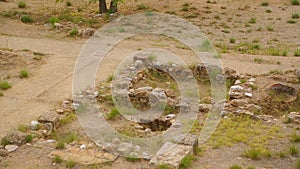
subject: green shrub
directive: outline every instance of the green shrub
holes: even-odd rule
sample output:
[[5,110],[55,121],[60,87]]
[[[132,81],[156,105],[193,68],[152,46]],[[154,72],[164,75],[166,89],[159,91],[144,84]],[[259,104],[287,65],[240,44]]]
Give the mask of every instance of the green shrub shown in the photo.
[[268,6],[270,4],[267,2],[263,2],[262,1],[261,6]]
[[234,38],[230,38],[229,42],[230,40],[230,43],[235,43],[236,41],[236,39]]
[[249,23],[254,24],[252,23],[256,23],[256,18],[251,18],[249,22]]
[[32,23],[33,21],[33,19],[28,15],[22,15],[21,17],[21,21],[24,23]]
[[299,0],[291,0],[291,4],[294,5],[300,5],[300,4]]
[[51,16],[48,20],[49,23],[53,25],[55,24],[53,23],[59,23],[60,21],[57,17],[53,16]]
[[69,32],[69,34],[72,38],[73,37],[77,35],[78,34],[78,30],[76,28],[72,30]]
[[25,139],[27,143],[28,143],[32,142],[33,138],[33,135],[29,134],[25,136]]
[[2,138],[1,143],[1,145],[5,146],[11,143],[5,138]]
[[25,8],[27,5],[25,2],[21,1],[19,2],[18,3],[18,7],[21,8]]
[[28,76],[28,72],[26,70],[22,70],[20,73],[19,77],[22,78],[27,78]]
[[296,21],[292,19],[293,20],[288,20],[287,23],[291,24],[295,24],[296,22]]
[[0,93],[0,97],[4,96],[4,95],[1,91]]
[[293,13],[292,15],[292,19],[299,19],[300,17],[298,13]]
[[228,168],[230,169],[242,169],[242,167],[238,165],[234,165],[230,167]]
[[11,86],[7,81],[3,81],[1,82],[0,83],[0,88],[4,90],[6,90],[12,87]]
[[69,1],[67,1],[66,4],[66,6],[72,6],[72,3]]
[[271,9],[267,9],[266,12],[267,13],[272,13],[272,10]]

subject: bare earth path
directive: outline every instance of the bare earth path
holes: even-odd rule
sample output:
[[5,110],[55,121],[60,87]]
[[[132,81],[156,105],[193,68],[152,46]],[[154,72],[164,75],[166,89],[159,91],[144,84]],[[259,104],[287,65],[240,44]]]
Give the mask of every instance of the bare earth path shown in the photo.
[[55,105],[55,103],[71,95],[71,77],[73,70],[73,66],[84,41],[69,42],[63,41],[39,39],[35,39],[18,37],[12,37],[0,36],[0,48],[5,48],[8,42],[9,47],[16,50],[27,49],[34,51],[51,54],[44,65],[36,72],[31,72],[33,76],[19,83],[14,85],[12,89],[6,92],[6,96],[1,98],[0,105],[0,117],[1,121],[0,126],[0,136],[17,127],[19,124],[26,123],[35,118],[42,113],[48,110]]

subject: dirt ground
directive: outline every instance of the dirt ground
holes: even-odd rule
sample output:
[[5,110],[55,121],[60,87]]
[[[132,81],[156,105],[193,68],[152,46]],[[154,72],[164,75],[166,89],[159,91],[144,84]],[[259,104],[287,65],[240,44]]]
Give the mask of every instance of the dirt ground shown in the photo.
[[[8,132],[16,129],[22,124],[29,123],[43,113],[53,108],[62,101],[72,95],[72,77],[76,60],[87,39],[78,37],[69,37],[69,31],[81,24],[75,21],[71,23],[64,20],[62,24],[72,25],[64,30],[52,29],[45,25],[49,17],[61,11],[71,10],[72,16],[77,16],[75,12],[79,7],[83,8],[83,12],[79,12],[82,16],[93,20],[97,10],[97,4],[91,4],[84,0],[77,1],[71,0],[72,6],[67,8],[64,1],[58,4],[54,1],[38,0],[26,0],[27,6],[24,10],[17,7],[18,1],[0,2],[0,52],[13,53],[27,62],[13,61],[13,66],[6,66],[0,62],[0,80],[6,80],[12,85],[11,89],[0,91],[5,95],[0,98],[0,138]],[[250,0],[245,1],[231,0],[219,0],[214,3],[209,3],[205,0],[188,0],[184,1],[172,0],[127,0],[125,4],[120,4],[118,16],[126,15],[151,10],[177,15],[188,20],[200,28],[208,37],[216,48],[221,54],[221,61],[224,67],[229,67],[241,73],[246,73],[254,75],[266,73],[276,70],[280,71],[293,70],[300,67],[300,57],[295,57],[293,53],[300,49],[300,19],[293,19],[297,22],[293,24],[287,23],[295,12],[300,14],[300,6],[291,5],[289,0],[268,0],[268,6],[261,6],[262,1]],[[190,168],[216,168],[225,169],[232,165],[237,164],[247,167],[254,166],[258,169],[268,168],[281,169],[293,169],[295,161],[300,158],[289,156],[282,158],[277,157],[255,161],[240,156],[247,146],[242,144],[238,144],[233,146],[207,150],[194,162]],[[193,62],[194,55],[190,50],[179,48],[180,44],[166,37],[149,35],[142,37],[136,37],[120,43],[111,51],[100,66],[97,74],[96,82],[105,80],[114,70],[122,59],[134,52],[149,47],[157,47],[169,50],[178,55],[188,62]],[[64,166],[54,165],[48,155],[52,151],[51,146],[44,145],[40,146],[25,145],[16,151],[0,161],[0,168],[64,168]],[[112,164],[96,167],[105,168],[149,168],[146,161],[132,163],[120,158]],[[27,24],[21,22],[17,15],[6,16],[7,13],[13,13],[19,11],[27,12],[34,18],[34,22]],[[288,150],[289,138],[285,137],[269,145],[274,148],[279,147]],[[98,28],[108,22],[106,16],[100,16],[94,27]],[[36,52],[44,54],[41,60],[36,63],[31,60]],[[21,79],[18,75],[21,69],[26,69],[29,73],[29,77]],[[70,127],[75,130],[81,130],[76,120]],[[83,29],[89,27],[87,22],[78,28]],[[294,127],[286,129],[290,134]],[[230,43],[230,39],[234,39],[235,43]],[[79,169],[83,166],[75,166]]]

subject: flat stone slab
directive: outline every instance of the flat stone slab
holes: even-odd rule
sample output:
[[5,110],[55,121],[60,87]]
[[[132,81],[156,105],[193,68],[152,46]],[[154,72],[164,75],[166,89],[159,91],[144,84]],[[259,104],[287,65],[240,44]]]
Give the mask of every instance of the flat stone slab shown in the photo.
[[82,164],[88,165],[95,164],[99,164],[108,162],[112,162],[116,160],[118,156],[107,152],[95,150],[95,149],[83,149],[71,147],[72,148],[68,148],[65,150],[55,150],[52,152],[51,152],[49,156],[52,158],[53,158],[56,156],[60,156],[63,160],[67,161],[72,160],[77,163]]
[[169,142],[166,142],[156,154],[150,161],[150,164],[155,165],[167,164],[177,169],[179,168],[181,160],[189,154],[192,154],[193,150],[193,147],[191,146],[185,145],[181,145]]

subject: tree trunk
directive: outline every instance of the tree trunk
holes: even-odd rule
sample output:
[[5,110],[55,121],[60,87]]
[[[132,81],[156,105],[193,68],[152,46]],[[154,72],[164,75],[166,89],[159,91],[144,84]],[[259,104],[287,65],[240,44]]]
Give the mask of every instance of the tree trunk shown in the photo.
[[99,0],[99,12],[102,13],[107,13],[108,11],[106,3],[106,0]]
[[109,11],[112,13],[118,12],[117,11],[117,0],[111,0],[110,7]]

